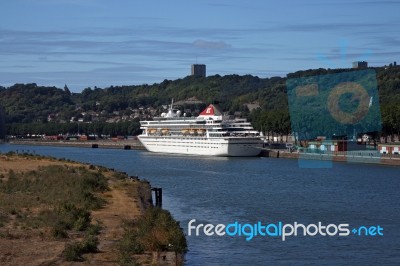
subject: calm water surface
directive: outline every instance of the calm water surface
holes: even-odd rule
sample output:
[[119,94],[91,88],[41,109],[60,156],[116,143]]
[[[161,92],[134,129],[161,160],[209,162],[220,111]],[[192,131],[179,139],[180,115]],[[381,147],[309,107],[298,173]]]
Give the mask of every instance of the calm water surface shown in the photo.
[[227,224],[237,221],[243,223],[274,223],[278,222],[291,223],[297,222],[307,224],[321,222],[326,225],[332,223],[347,223],[351,226],[364,226],[379,225],[384,228],[384,237],[363,237],[351,235],[347,237],[290,237],[284,242],[278,237],[256,237],[247,242],[244,237],[222,237],[188,236],[189,250],[186,257],[186,265],[232,265],[327,264],[400,265],[400,168],[374,165],[334,163],[332,169],[299,169],[296,160],[261,158],[213,158],[161,155],[138,151],[7,145],[0,145],[0,152],[15,151],[25,151],[100,165],[112,168],[145,178],[154,186],[163,188],[164,203],[163,207],[171,211],[175,218],[179,221],[186,232],[188,220],[197,219],[197,223]]

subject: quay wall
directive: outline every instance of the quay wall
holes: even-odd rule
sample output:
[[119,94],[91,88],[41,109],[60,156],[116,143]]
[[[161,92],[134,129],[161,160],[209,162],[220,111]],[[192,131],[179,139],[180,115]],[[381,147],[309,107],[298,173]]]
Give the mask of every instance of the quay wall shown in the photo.
[[350,152],[349,153],[343,152],[332,154],[310,153],[304,153],[300,154],[299,152],[290,152],[286,150],[277,150],[263,149],[260,155],[261,157],[278,158],[298,159],[300,158],[304,159],[317,160],[331,160],[335,162],[365,163],[381,164],[386,165],[391,165],[400,166],[400,155],[379,154],[375,151],[370,153],[366,153]]

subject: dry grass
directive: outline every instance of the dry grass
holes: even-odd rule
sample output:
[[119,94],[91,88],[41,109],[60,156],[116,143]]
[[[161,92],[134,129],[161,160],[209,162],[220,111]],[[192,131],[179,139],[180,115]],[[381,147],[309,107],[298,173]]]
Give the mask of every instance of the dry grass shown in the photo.
[[[74,162],[28,155],[0,155],[0,265],[73,265],[77,263],[85,265],[134,265],[136,260],[145,265],[158,264],[159,252],[155,255],[150,251],[177,251],[177,247],[185,247],[184,237],[178,225],[167,212],[154,209],[156,212],[151,211],[151,188],[149,183],[133,178],[129,179],[127,175],[96,166],[79,164]],[[130,245],[137,242],[139,235],[141,251],[130,249]],[[172,248],[171,241],[177,244]],[[135,239],[132,243],[132,237],[133,232]],[[184,252],[184,248],[178,250]]]
[[59,161],[52,159],[46,159],[38,157],[28,156],[9,156],[0,154],[0,174],[6,175],[10,170],[18,173],[30,171],[35,170],[40,166],[61,165]]

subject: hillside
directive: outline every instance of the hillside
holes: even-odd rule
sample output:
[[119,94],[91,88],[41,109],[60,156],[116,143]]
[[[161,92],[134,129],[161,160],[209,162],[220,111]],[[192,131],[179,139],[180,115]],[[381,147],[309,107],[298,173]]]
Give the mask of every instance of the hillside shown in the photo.
[[[205,78],[188,77],[172,81],[168,80],[150,85],[146,84],[131,86],[113,86],[106,88],[86,88],[80,93],[71,93],[66,85],[63,89],[52,87],[44,87],[33,84],[16,84],[8,88],[0,87],[0,105],[5,106],[8,134],[18,134],[35,133],[40,134],[75,133],[79,130],[83,133],[122,135],[138,134],[139,119],[149,118],[163,111],[161,106],[169,104],[172,98],[178,101],[194,97],[204,103],[200,104],[180,106],[184,110],[190,110],[194,114],[203,108],[209,103],[219,101],[222,108],[232,114],[236,111],[241,111],[242,115],[249,117],[254,123],[257,128],[284,134],[290,131],[286,86],[286,78],[276,77],[262,79],[251,75],[240,76],[236,75],[220,76],[216,75]],[[400,130],[400,108],[398,104],[400,100],[400,67],[376,68],[379,94],[385,134],[397,134]],[[288,74],[288,78],[295,78],[348,71],[353,69],[337,69],[331,70],[317,69],[296,72]],[[247,107],[249,103],[259,104],[260,109],[249,111]],[[79,129],[77,121],[82,122]]]

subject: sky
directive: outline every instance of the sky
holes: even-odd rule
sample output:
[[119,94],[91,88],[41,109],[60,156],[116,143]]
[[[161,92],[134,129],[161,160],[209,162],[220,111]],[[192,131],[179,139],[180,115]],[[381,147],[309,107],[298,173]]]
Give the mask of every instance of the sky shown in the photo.
[[67,84],[71,91],[79,92],[88,87],[107,87],[113,85],[134,85],[160,83],[165,79],[174,80],[189,75],[191,63],[207,64],[207,75],[249,74],[261,77],[284,76],[288,73],[300,70],[319,68],[351,68],[351,61],[367,60],[370,66],[383,66],[400,60],[400,0],[279,0],[204,0],[200,1],[180,0],[145,0],[0,0],[1,17],[0,24],[0,86],[8,86],[18,83],[36,83],[40,85],[62,87]]

